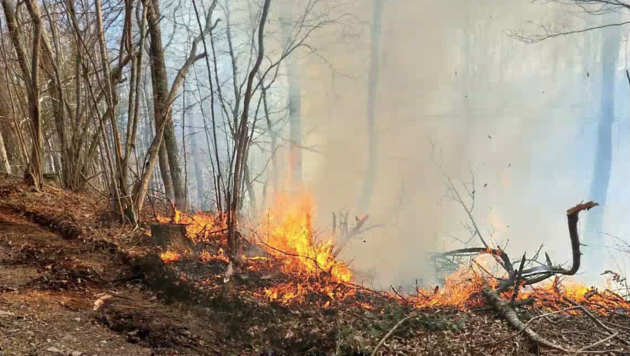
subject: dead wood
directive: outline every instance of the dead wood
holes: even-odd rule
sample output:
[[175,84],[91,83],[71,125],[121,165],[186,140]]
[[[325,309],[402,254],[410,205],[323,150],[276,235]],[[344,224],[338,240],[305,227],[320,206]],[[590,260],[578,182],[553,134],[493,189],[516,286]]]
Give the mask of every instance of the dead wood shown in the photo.
[[163,248],[180,252],[193,252],[193,247],[192,243],[186,236],[186,232],[185,225],[181,224],[169,224],[153,223],[151,226],[151,234],[155,239],[156,244]]
[[525,324],[521,322],[516,313],[510,306],[508,301],[504,301],[498,296],[497,292],[492,290],[488,287],[483,287],[482,293],[488,303],[492,306],[494,310],[502,316],[512,327],[520,332],[522,332],[532,341],[541,346],[565,352],[570,352],[570,351],[551,341],[545,339],[532,330]]
[[[580,242],[577,227],[579,213],[584,210],[588,210],[600,204],[591,201],[579,204],[567,211],[568,227],[572,253],[572,265],[570,269],[566,269],[560,266],[554,266],[549,256],[546,253],[547,265],[539,266],[523,270],[520,274],[523,280],[525,285],[532,285],[542,281],[554,275],[572,275],[576,274],[580,267],[581,263],[581,259]],[[506,280],[502,280],[498,289],[501,293],[513,285],[514,281],[517,277],[515,273],[510,273],[510,277]]]
[[514,285],[511,301],[512,306],[515,302],[517,297],[521,282],[523,269],[526,261],[526,253],[524,253],[521,261]]
[[388,332],[379,342],[376,346],[371,354],[371,356],[375,356],[378,351],[380,348],[384,343],[393,333],[396,329],[406,321],[411,318],[417,315],[416,313],[412,313],[402,319],[391,328]]
[[513,266],[507,254],[503,251],[499,249],[495,249],[482,247],[475,247],[471,248],[467,248],[454,250],[446,252],[441,254],[441,256],[456,256],[467,255],[490,254],[500,258],[502,265],[507,272],[511,274],[514,272]]
[[630,342],[618,336],[618,332],[612,329],[607,326],[596,317],[582,305],[578,303],[567,298],[564,298],[564,300],[573,305],[579,309],[589,318],[596,324],[606,331],[610,335],[617,335],[616,338],[625,344],[630,346]]
[[[356,224],[354,228],[345,235],[337,245],[333,253],[333,257],[337,257],[347,244],[352,238],[359,235],[367,230],[374,228],[374,226],[370,227],[363,231],[363,226],[368,219],[370,215],[366,215],[360,218],[355,216]],[[334,225],[337,217],[333,214],[333,223]]]
[[[607,337],[589,345],[584,347],[580,349],[577,353],[585,353],[585,351],[592,348],[607,342],[616,337],[620,334],[617,332]],[[607,350],[601,352],[607,352],[605,353],[616,351],[623,351],[621,350]]]
[[[581,203],[572,208],[567,211],[568,225],[572,251],[573,262],[571,268],[567,269],[553,265],[548,255],[546,256],[548,265],[522,270],[526,259],[525,254],[522,258],[518,273],[513,273],[513,269],[509,270],[510,276],[507,280],[502,280],[498,289],[495,291],[487,287],[482,288],[482,293],[486,300],[493,308],[499,314],[515,329],[527,335],[529,339],[544,347],[566,352],[571,352],[577,354],[595,352],[584,349],[575,351],[566,349],[550,341],[543,338],[528,327],[529,321],[526,325],[520,321],[516,313],[511,307],[509,302],[501,299],[499,294],[514,285],[514,293],[516,294],[523,278],[524,284],[534,284],[555,275],[574,275],[579,269],[581,261],[580,243],[577,228],[578,218],[579,212],[590,209],[599,205],[593,201],[582,204]],[[596,318],[582,306],[572,301],[567,300],[577,308],[581,309],[599,325],[607,331],[610,335],[615,335],[614,331],[607,327]],[[480,247],[476,250],[482,250]]]

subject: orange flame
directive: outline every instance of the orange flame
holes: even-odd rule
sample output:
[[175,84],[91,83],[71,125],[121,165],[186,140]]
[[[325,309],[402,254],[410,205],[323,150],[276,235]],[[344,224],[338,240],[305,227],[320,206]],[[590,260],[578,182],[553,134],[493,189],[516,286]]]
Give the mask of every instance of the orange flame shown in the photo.
[[[291,277],[290,281],[265,288],[262,293],[254,293],[259,297],[284,304],[312,302],[311,295],[318,295],[324,308],[355,295],[358,290],[349,283],[353,275],[347,264],[335,259],[333,252],[333,235],[323,239],[317,237],[313,228],[313,200],[307,193],[294,197],[283,195],[277,197],[273,205],[262,217],[258,228],[254,233],[271,257],[242,257],[250,264],[248,270],[262,271],[280,263],[282,272]],[[497,287],[498,280],[490,274],[497,263],[491,253],[479,256],[447,277],[444,286],[428,289],[417,288],[415,295],[402,297],[395,292],[387,294],[390,298],[411,303],[418,308],[452,307],[465,310],[483,303],[480,291],[484,286]],[[524,300],[534,296],[537,307],[547,310],[559,310],[567,307],[566,299],[582,304],[603,315],[609,315],[620,309],[630,310],[630,302],[610,291],[598,292],[572,280],[556,279],[540,286],[524,288],[519,294],[517,300]],[[186,224],[187,237],[195,243],[206,241],[226,228],[224,217],[200,213],[189,215],[175,209],[173,218],[157,217],[159,222]],[[218,261],[230,262],[227,255],[221,247],[215,254],[203,250],[200,257],[203,263]],[[177,261],[182,257],[175,251],[167,251],[160,256],[165,263]],[[361,301],[353,304],[368,310],[375,308],[368,302]],[[507,292],[503,297],[509,299],[512,292]]]
[[208,252],[204,250],[202,252],[200,257],[203,263],[206,264],[213,261],[222,261],[226,263],[229,263],[229,259],[222,248],[220,248],[217,253],[216,255],[212,255]]
[[264,241],[264,247],[272,255],[286,260],[283,269],[285,273],[307,276],[317,276],[323,274],[329,275],[334,282],[346,282],[351,280],[352,274],[346,263],[338,261],[333,257],[333,249],[332,238],[325,242],[319,242],[315,237],[312,225],[313,203],[309,195],[305,194],[293,199],[286,196],[277,197],[274,204],[261,219],[261,237]]
[[346,263],[336,260],[333,254],[333,247],[332,236],[326,241],[322,241],[316,237],[312,224],[314,200],[306,193],[296,197],[291,197],[284,195],[277,196],[273,206],[269,208],[261,219],[259,231],[263,246],[268,253],[283,261],[282,270],[285,274],[293,275],[296,281],[265,289],[264,294],[267,299],[285,304],[292,302],[304,302],[308,294],[316,293],[327,299],[324,307],[330,306],[331,301],[341,299],[355,292],[346,288],[339,288],[340,285],[351,280],[353,274]]
[[165,263],[170,263],[179,260],[181,256],[176,252],[172,251],[166,251],[160,255],[160,257],[164,262]]
[[207,213],[200,212],[190,215],[183,212],[174,207],[174,214],[172,218],[163,216],[156,216],[156,219],[161,223],[167,224],[171,223],[176,224],[182,224],[186,225],[186,234],[189,239],[195,243],[204,242],[209,242],[211,236],[223,232],[226,228],[226,223],[224,218],[219,215],[215,216]]

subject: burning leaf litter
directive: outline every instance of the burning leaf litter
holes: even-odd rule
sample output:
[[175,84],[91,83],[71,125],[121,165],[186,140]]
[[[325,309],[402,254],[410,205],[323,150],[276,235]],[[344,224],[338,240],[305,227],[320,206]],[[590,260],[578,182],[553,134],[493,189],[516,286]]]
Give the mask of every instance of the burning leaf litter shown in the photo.
[[[383,297],[421,309],[436,308],[454,308],[465,312],[484,303],[481,291],[485,284],[496,290],[498,282],[488,271],[492,270],[495,259],[489,254],[476,256],[469,264],[463,265],[455,272],[447,276],[444,285],[433,288],[417,288],[414,294],[394,292],[374,292],[351,283],[353,275],[349,266],[333,256],[334,235],[324,239],[316,234],[313,227],[313,201],[309,195],[305,194],[296,198],[285,196],[277,197],[273,206],[267,210],[256,226],[250,227],[249,243],[261,247],[266,256],[240,256],[247,265],[247,272],[263,275],[259,280],[270,281],[258,291],[252,292],[254,296],[285,305],[307,303],[314,303],[326,308],[335,303],[347,301],[366,310],[373,310],[374,306],[368,301],[361,300],[363,294],[376,293]],[[599,292],[569,279],[561,280],[556,279],[540,286],[521,291],[515,301],[525,301],[531,298],[536,306],[546,311],[559,310],[566,307],[566,300],[580,303],[602,315],[608,315],[619,310],[630,310],[630,303],[609,290]],[[172,217],[158,216],[158,222],[185,224],[187,237],[194,243],[208,245],[213,237],[215,246],[221,246],[213,253],[205,249],[200,252],[199,259],[204,264],[220,261],[226,264],[230,261],[224,249],[226,240],[223,235],[225,224],[222,217],[203,213],[188,215],[176,209]],[[183,259],[179,252],[167,251],[160,256],[165,263],[172,263]],[[203,281],[199,285],[220,285],[220,274],[214,273]],[[511,298],[511,291],[504,295]]]

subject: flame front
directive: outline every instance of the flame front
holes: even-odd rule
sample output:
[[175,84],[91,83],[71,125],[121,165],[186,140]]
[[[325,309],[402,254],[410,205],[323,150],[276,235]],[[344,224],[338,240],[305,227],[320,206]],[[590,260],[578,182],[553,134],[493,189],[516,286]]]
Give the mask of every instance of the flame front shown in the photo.
[[283,261],[282,270],[287,275],[294,276],[294,281],[282,284],[265,289],[265,297],[272,301],[278,301],[284,304],[291,302],[305,302],[307,294],[317,294],[323,296],[326,301],[325,307],[329,306],[332,301],[342,299],[355,293],[353,289],[339,288],[340,284],[351,281],[352,273],[347,264],[341,261],[336,260],[333,253],[333,239],[332,235],[326,241],[322,241],[315,236],[312,223],[313,211],[313,201],[307,193],[297,197],[281,196],[277,197],[273,205],[261,219],[258,237],[266,251],[273,256]]
[[313,205],[311,197],[306,194],[294,199],[284,196],[276,198],[275,204],[264,215],[261,222],[260,237],[266,250],[272,255],[284,259],[283,272],[290,274],[295,274],[312,277],[324,274],[329,275],[336,282],[347,282],[351,280],[352,274],[346,263],[336,260],[333,254],[333,242],[332,236],[327,242],[318,242],[315,237],[312,225]]
[[[359,288],[351,283],[353,274],[346,263],[336,260],[334,254],[334,236],[318,237],[313,228],[313,200],[307,193],[299,196],[279,196],[261,218],[257,228],[252,230],[249,240],[262,246],[269,256],[242,256],[248,265],[247,271],[263,273],[262,280],[275,279],[281,270],[280,282],[275,282],[254,292],[256,296],[284,304],[314,302],[326,308],[336,302],[344,301],[356,295]],[[397,291],[379,294],[402,303],[410,303],[417,308],[454,308],[466,310],[483,304],[481,289],[486,286],[496,289],[499,279],[491,274],[497,271],[496,255],[488,254],[479,255],[446,278],[443,286],[431,288],[417,288],[414,295],[402,295]],[[516,300],[534,299],[536,306],[545,310],[559,310],[571,305],[566,300],[579,303],[592,310],[604,315],[616,313],[620,310],[630,310],[630,303],[620,296],[608,290],[599,292],[571,280],[557,278],[539,286],[522,288]],[[206,264],[216,261],[230,262],[224,249],[226,245],[225,234],[218,234],[226,229],[223,217],[200,213],[188,215],[174,208],[173,217],[158,217],[159,222],[186,224],[187,237],[196,244],[202,241],[208,242],[211,237],[222,236],[214,241],[219,247],[214,254],[205,250],[200,253],[200,260]],[[165,263],[178,261],[181,257],[176,251],[166,251],[160,256]],[[375,308],[371,303],[357,299],[352,304],[370,311]],[[504,294],[503,298],[510,299],[512,291]],[[580,313],[576,309],[570,313]]]

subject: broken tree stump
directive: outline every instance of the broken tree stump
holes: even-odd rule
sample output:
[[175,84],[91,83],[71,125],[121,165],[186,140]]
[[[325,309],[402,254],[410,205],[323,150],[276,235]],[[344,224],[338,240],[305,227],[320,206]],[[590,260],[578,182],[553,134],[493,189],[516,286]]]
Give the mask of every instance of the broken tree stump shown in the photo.
[[156,244],[166,250],[171,250],[184,253],[193,253],[193,244],[186,236],[186,225],[182,224],[173,224],[151,223],[151,234]]

